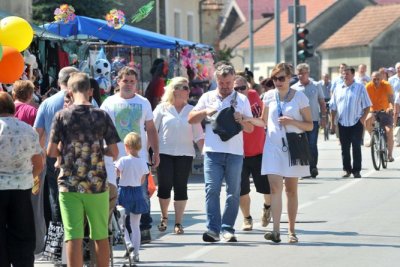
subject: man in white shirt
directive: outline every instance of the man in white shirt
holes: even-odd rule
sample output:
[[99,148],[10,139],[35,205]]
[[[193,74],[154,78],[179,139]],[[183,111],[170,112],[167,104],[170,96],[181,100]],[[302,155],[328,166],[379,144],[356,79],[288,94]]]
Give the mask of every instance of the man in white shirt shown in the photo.
[[397,73],[389,78],[389,82],[392,87],[395,97],[400,91],[400,62],[397,62],[395,66],[395,69]]
[[355,79],[355,81],[364,85],[372,80],[371,79],[366,73],[367,67],[365,64],[360,64],[358,67],[357,75]]
[[[125,67],[119,71],[117,79],[119,88],[119,92],[105,99],[100,108],[104,110],[109,114],[115,125],[120,139],[123,140],[128,133],[135,132],[141,135],[142,144],[142,148],[139,153],[140,157],[149,161],[147,141],[153,150],[152,161],[153,166],[157,167],[159,163],[159,152],[158,135],[153,120],[153,115],[150,103],[146,98],[136,94],[137,74],[133,68]],[[152,220],[150,212],[142,214],[140,227],[142,243],[149,243],[151,240],[150,232]],[[111,158],[106,157],[106,166],[109,182],[116,185],[116,176],[114,164]],[[126,155],[123,142],[118,142],[119,154],[118,158]],[[142,185],[145,198],[149,204],[150,203],[147,186],[147,179]]]
[[[237,242],[234,226],[239,208],[240,186],[244,151],[243,146],[243,133],[240,132],[226,141],[222,141],[219,135],[214,133],[210,124],[206,124],[205,135],[204,156],[204,173],[206,196],[207,230],[203,235],[203,241],[208,242],[215,242],[220,240],[220,232],[224,241],[229,242]],[[188,122],[192,124],[198,123],[227,107],[234,106],[235,110],[234,119],[242,126],[244,131],[249,132],[253,132],[253,126],[249,123],[243,121],[243,116],[252,117],[249,100],[242,94],[238,93],[233,90],[235,71],[232,65],[224,63],[216,67],[215,75],[218,85],[217,89],[203,94],[194,108],[189,114]],[[220,204],[220,194],[223,178],[225,178],[227,195],[224,211],[221,217]]]

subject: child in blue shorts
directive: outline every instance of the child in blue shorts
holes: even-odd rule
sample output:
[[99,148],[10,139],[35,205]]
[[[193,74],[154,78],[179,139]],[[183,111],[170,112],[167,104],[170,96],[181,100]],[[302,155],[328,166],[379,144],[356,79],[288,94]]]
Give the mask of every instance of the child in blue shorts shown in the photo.
[[123,206],[130,218],[130,225],[132,232],[130,235],[125,226],[125,242],[128,244],[132,244],[134,249],[130,256],[134,262],[139,262],[140,236],[140,222],[141,214],[149,212],[149,207],[146,201],[145,201],[141,186],[145,180],[146,175],[150,172],[145,159],[139,157],[139,152],[142,146],[140,135],[134,132],[130,132],[124,139],[124,143],[127,156],[122,157],[114,163],[120,178],[119,183],[119,195],[118,199],[119,205]]

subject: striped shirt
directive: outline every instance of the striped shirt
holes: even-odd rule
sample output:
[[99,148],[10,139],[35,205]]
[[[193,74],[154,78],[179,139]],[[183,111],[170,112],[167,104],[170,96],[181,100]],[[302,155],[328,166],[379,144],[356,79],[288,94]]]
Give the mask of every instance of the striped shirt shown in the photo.
[[398,75],[396,75],[398,74],[394,75],[388,79],[388,81],[390,84],[396,96],[400,91],[400,79]]
[[335,87],[333,93],[330,103],[330,109],[337,112],[336,118],[337,122],[343,126],[348,127],[355,125],[363,115],[364,109],[371,106],[371,102],[368,95],[364,85],[358,83],[354,82],[349,86],[344,83]]

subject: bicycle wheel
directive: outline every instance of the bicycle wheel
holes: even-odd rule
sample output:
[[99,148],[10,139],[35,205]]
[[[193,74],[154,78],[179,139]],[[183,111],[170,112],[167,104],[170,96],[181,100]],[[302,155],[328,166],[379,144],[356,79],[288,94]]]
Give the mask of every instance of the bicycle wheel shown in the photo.
[[329,140],[329,129],[327,125],[324,127],[324,139],[325,141]]
[[379,170],[381,165],[381,161],[380,148],[379,138],[376,138],[376,136],[374,133],[371,137],[371,152],[372,162],[375,169],[375,170]]
[[387,144],[386,140],[385,133],[381,133],[380,142],[381,140],[381,149],[380,154],[382,165],[382,166],[385,170],[387,167],[387,158],[388,160],[387,153],[388,153],[387,148]]

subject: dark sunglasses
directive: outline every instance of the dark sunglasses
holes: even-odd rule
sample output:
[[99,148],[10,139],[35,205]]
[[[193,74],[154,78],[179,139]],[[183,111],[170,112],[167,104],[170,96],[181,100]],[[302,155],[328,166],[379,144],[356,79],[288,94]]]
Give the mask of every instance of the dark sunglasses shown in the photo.
[[286,78],[286,76],[282,76],[278,77],[275,76],[271,78],[274,82],[278,81],[281,82],[285,82]]
[[184,90],[189,91],[189,87],[185,85],[181,86],[182,85],[177,85],[179,86],[175,86],[174,89],[177,90]]
[[240,86],[234,87],[235,92],[236,91],[243,91],[247,89],[247,88],[244,84],[243,86]]

